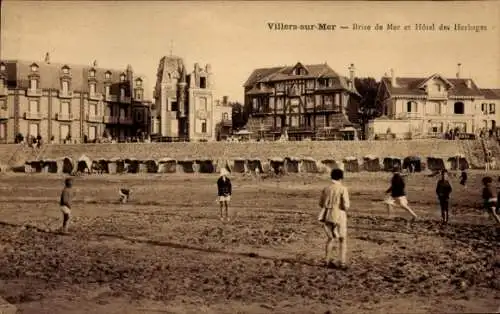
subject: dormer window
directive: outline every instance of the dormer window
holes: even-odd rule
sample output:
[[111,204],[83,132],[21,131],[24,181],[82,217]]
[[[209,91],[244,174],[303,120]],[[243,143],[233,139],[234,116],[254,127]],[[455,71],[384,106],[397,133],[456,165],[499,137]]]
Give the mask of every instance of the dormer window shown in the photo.
[[96,74],[96,71],[93,69],[92,68],[89,72],[89,77],[94,78]]
[[31,71],[33,72],[37,72],[39,67],[38,66],[36,63],[33,63],[31,66]]
[[123,82],[124,82],[126,77],[125,74],[122,73],[120,76],[120,81]]
[[109,71],[108,70],[105,74],[105,79],[109,80],[111,77],[111,72]]
[[136,81],[136,86],[138,87],[142,87],[142,79],[138,78]]
[[65,66],[62,67],[62,73],[66,75],[68,75],[70,70],[70,69],[69,67],[65,65]]
[[0,63],[0,71],[2,72],[6,70],[6,65],[4,63]]

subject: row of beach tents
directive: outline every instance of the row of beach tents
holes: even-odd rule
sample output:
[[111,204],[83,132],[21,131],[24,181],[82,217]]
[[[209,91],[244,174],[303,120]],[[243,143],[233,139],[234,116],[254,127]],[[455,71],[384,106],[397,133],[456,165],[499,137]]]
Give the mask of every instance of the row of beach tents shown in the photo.
[[323,172],[328,169],[341,168],[348,172],[371,171],[391,171],[396,166],[415,172],[420,172],[426,169],[437,171],[442,169],[457,170],[468,169],[470,165],[464,155],[452,156],[448,158],[428,157],[425,160],[417,156],[404,157],[380,157],[368,155],[362,158],[346,157],[341,160],[327,159],[318,161],[312,158],[297,158],[293,157],[264,159],[254,158],[238,158],[231,160],[214,160],[207,158],[177,160],[170,158],[140,160],[133,158],[115,158],[109,159],[99,158],[93,160],[84,155],[79,158],[64,157],[55,159],[33,160],[25,162],[24,173],[65,173],[69,174],[82,173],[107,173],[111,174],[126,173],[216,173],[223,167],[234,173],[243,173],[254,172],[265,173],[269,172],[280,173],[297,173],[301,172],[314,173]]

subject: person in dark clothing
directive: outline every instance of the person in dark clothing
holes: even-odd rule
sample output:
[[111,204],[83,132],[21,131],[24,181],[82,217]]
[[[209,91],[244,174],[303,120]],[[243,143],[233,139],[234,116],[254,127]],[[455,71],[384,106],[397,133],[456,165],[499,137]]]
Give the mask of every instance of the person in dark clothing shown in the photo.
[[396,204],[411,214],[414,220],[418,217],[414,212],[408,205],[405,188],[405,183],[398,166],[395,166],[393,170],[393,176],[391,180],[391,185],[386,192],[389,196],[387,197],[386,201],[388,212],[388,216],[391,217],[394,204]]
[[217,182],[218,192],[218,200],[220,204],[220,217],[221,221],[227,220],[228,221],[230,220],[229,216],[228,203],[230,202],[232,191],[232,185],[230,180],[228,177],[228,171],[224,168],[221,169],[221,174]]
[[489,177],[484,177],[482,180],[483,185],[482,196],[484,207],[484,208],[489,215],[499,224],[500,224],[500,219],[496,212],[497,204],[497,194],[494,190],[492,182],[493,182],[492,178],[488,176]]
[[72,190],[72,179],[68,178],[65,181],[65,186],[63,190],[62,191],[60,198],[60,207],[61,211],[63,214],[63,223],[61,231],[65,234],[68,230],[68,227],[71,214],[72,193],[71,188]]
[[436,188],[436,192],[440,205],[442,221],[443,224],[447,224],[449,216],[449,204],[450,196],[452,192],[452,187],[448,180],[448,174],[446,170],[441,170],[441,177],[437,184]]
[[466,187],[466,185],[468,177],[466,170],[467,169],[462,169],[462,171],[460,177],[460,185],[464,186],[465,189]]

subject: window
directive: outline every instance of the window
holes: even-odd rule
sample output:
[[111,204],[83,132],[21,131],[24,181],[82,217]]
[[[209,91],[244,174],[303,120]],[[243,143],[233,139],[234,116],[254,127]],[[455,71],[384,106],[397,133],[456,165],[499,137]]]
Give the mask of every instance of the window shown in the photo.
[[201,132],[203,133],[207,133],[207,120],[202,120],[201,125]]
[[200,88],[205,89],[206,87],[206,78],[204,77],[200,77]]
[[141,87],[142,85],[142,79],[138,78],[136,81],[136,85],[137,87]]
[[483,114],[487,114],[488,112],[488,104],[486,103],[482,103],[481,106],[481,111]]
[[125,81],[126,76],[124,75],[126,74],[121,74],[120,77],[120,81],[123,81],[121,82]]
[[66,140],[70,135],[70,126],[66,124],[61,124],[60,127],[60,140]]
[[88,139],[92,141],[96,139],[96,136],[97,130],[95,126],[89,126]]
[[416,112],[416,108],[417,104],[413,101],[409,101],[408,103],[407,101],[407,108],[406,112],[412,113],[410,112]]
[[293,127],[298,127],[299,125],[299,117],[295,115],[290,117],[290,126]]
[[94,78],[96,73],[97,72],[93,69],[92,68],[89,72],[89,77]]
[[125,90],[126,89],[122,88],[120,90],[120,97],[123,98],[125,97]]
[[284,83],[277,83],[276,86],[276,90],[279,91],[284,91]]
[[490,103],[489,106],[489,113],[491,114],[495,114],[495,103]]
[[207,98],[203,97],[201,98],[200,99],[200,109],[205,110],[203,111],[208,111],[208,109]]
[[38,113],[39,111],[38,105],[38,101],[34,100],[30,100],[29,103],[29,112],[32,113]]
[[93,116],[97,116],[97,104],[93,103],[89,104],[89,115],[93,117]]
[[66,115],[68,115],[70,112],[70,107],[69,102],[61,102],[61,111],[60,109],[61,114]]
[[126,116],[126,112],[124,108],[120,108],[120,113],[119,117],[121,118],[125,118]]
[[224,120],[229,120],[229,115],[226,111],[226,113],[223,113],[222,121],[223,120],[226,121]]
[[67,75],[69,74],[69,70],[70,70],[68,66],[63,66],[62,69],[63,74]]
[[142,90],[140,89],[136,89],[135,93],[136,97],[136,99],[141,100],[142,98]]
[[111,77],[111,72],[109,71],[108,70],[105,74],[105,79],[109,80]]
[[315,81],[313,80],[308,80],[306,85],[307,87],[307,89],[314,89],[315,83]]
[[93,83],[89,85],[90,94],[91,96],[95,95],[96,91],[96,87],[94,83]]
[[258,109],[258,102],[257,98],[253,98],[252,101],[252,107],[254,112],[256,112]]
[[39,134],[39,125],[36,123],[30,123],[29,125],[29,129],[28,133],[30,136],[37,137]]
[[178,111],[178,103],[176,102],[171,102],[171,111]]
[[6,67],[4,63],[1,63],[0,66],[0,71],[2,71],[2,72],[6,70]]
[[30,82],[30,89],[33,90],[37,90],[38,86],[38,80],[36,79],[31,79]]
[[0,123],[0,139],[6,139],[7,135],[6,132],[7,134],[7,124],[5,123]]
[[37,72],[38,70],[38,65],[34,63],[34,64],[31,65],[31,71],[33,72]]
[[108,96],[110,95],[110,86],[108,85],[109,86],[105,86],[105,95]]
[[440,84],[436,84],[436,88],[437,92],[441,92],[441,88],[442,88]]
[[464,103],[462,102],[458,102],[454,103],[454,114],[464,114]]
[[69,90],[69,82],[67,81],[63,81],[62,84],[62,92],[65,94],[67,94]]
[[6,100],[0,100],[0,109],[3,110],[7,110],[8,108],[7,109],[7,104]]

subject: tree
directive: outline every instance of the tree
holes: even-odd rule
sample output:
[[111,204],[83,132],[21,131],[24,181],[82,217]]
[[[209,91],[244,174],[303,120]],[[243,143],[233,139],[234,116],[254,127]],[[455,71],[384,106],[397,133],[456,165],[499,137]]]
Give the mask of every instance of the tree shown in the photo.
[[233,130],[238,130],[242,128],[247,124],[249,116],[249,111],[240,103],[236,102],[232,104],[232,124]]
[[377,101],[377,96],[379,84],[374,78],[369,77],[367,78],[355,78],[355,86],[361,97],[358,108],[358,122],[361,127],[361,138],[366,140],[365,131],[365,127],[369,121],[373,119],[381,116],[383,112],[383,108]]

